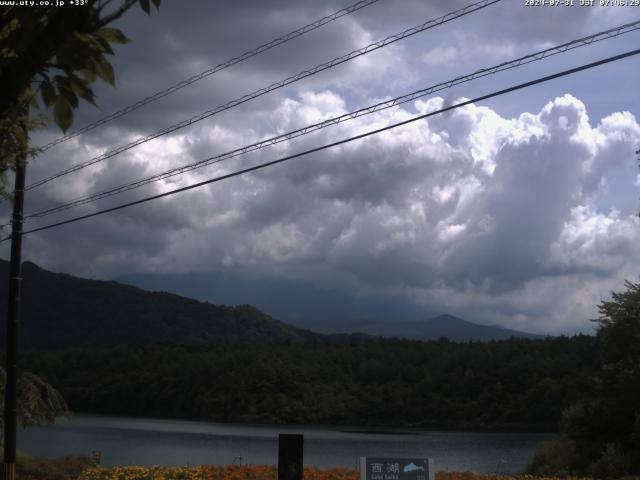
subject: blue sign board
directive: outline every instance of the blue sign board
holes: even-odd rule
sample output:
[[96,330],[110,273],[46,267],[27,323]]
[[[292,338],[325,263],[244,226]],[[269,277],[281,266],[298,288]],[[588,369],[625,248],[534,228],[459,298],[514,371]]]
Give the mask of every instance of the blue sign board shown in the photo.
[[428,458],[405,458],[383,457],[360,457],[359,466],[360,480],[435,480],[435,473],[433,460]]

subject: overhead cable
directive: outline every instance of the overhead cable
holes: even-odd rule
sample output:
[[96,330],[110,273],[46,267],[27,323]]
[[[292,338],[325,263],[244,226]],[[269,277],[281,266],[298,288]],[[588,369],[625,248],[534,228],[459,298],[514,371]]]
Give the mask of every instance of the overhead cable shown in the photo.
[[[29,230],[23,232],[22,235],[33,233],[50,229],[119,210],[197,188],[285,162],[300,157],[371,136],[436,115],[511,92],[526,88],[565,76],[612,62],[640,54],[640,48],[624,53],[550,75],[526,82],[469,100],[465,101],[397,123],[363,133],[358,135],[324,145],[268,162],[173,190],[91,213]],[[4,242],[12,237],[5,237],[0,242]]]
[[103,161],[147,142],[196,123],[223,111],[228,110],[263,95],[346,62],[384,47],[405,38],[487,7],[503,0],[482,0],[433,20],[428,21],[398,33],[337,58],[260,89],[183,121],[165,128],[157,132],[138,139],[86,161],[28,185],[24,190],[30,190],[56,179]]
[[55,146],[79,135],[88,132],[113,120],[121,117],[148,104],[167,96],[185,87],[225,69],[251,58],[323,26],[346,15],[357,11],[381,0],[361,0],[356,3],[313,22],[289,33],[257,47],[227,61],[210,68],[198,74],[194,75],[171,86],[119,110],[81,128],[58,138],[40,147],[40,151],[45,151]]
[[202,160],[175,168],[115,187],[60,204],[49,208],[25,215],[24,219],[39,218],[63,211],[115,195],[197,169],[290,140],[324,128],[410,102],[442,90],[483,77],[531,63],[537,61],[587,45],[607,39],[616,37],[640,29],[640,20],[623,25],[508,61],[495,66],[481,69],[469,74],[397,97],[335,117],[248,145]]

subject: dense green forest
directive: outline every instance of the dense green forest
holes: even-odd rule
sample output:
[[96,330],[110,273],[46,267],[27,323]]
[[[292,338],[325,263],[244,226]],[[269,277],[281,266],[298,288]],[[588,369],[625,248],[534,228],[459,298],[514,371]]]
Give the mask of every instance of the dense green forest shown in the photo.
[[[36,373],[60,391],[74,412],[185,418],[232,422],[351,425],[369,427],[559,431],[557,440],[540,448],[529,471],[541,474],[587,474],[600,478],[640,472],[640,305],[640,284],[628,283],[626,292],[612,293],[612,300],[601,302],[596,335],[539,339],[516,339],[482,342],[420,341],[383,338],[357,334],[323,335],[285,324],[250,306],[213,305],[165,293],[148,292],[114,282],[94,281],[49,272],[25,262],[23,333],[21,347],[21,369]],[[0,275],[0,302],[4,290]],[[0,274],[7,263],[0,261]]]
[[402,426],[477,429],[522,429],[544,431],[555,430],[562,411],[584,394],[594,369],[594,337],[581,336],[539,340],[515,340],[480,343],[455,343],[445,340],[426,342],[362,337],[353,335],[309,339],[305,342],[251,342],[223,341],[207,345],[163,345],[40,352],[31,352],[24,357],[23,367],[40,374],[61,392],[73,411],[188,418],[221,421],[246,422]]
[[[585,336],[537,340],[516,339],[481,343],[456,343],[445,340],[426,342],[380,338],[353,334],[323,335],[289,326],[252,307],[215,305],[166,293],[150,292],[113,282],[91,280],[50,272],[28,262],[24,264],[24,309],[21,344],[22,368],[37,373],[61,392],[73,411],[247,422],[408,426],[453,428],[555,430],[562,410],[583,395],[595,368],[596,338]],[[5,294],[6,275],[0,275],[0,302]],[[7,268],[6,262],[0,262],[0,273]]]

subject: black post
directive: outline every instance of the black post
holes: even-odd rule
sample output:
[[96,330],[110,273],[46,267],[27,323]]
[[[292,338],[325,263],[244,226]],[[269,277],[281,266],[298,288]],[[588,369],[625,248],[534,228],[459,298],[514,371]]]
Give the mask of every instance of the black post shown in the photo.
[[302,480],[303,470],[303,435],[299,434],[279,434],[279,440],[278,463],[278,480]]
[[16,444],[17,412],[16,394],[17,390],[17,345],[21,308],[21,268],[22,226],[26,169],[26,158],[20,164],[16,165],[12,228],[9,279],[8,310],[6,344],[6,378],[4,416],[4,480],[15,480]]

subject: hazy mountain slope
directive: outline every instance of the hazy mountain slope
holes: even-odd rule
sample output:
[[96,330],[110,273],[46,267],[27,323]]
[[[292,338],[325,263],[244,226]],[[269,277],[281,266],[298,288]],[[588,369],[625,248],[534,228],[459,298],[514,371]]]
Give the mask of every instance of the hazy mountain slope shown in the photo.
[[[128,344],[145,344],[163,342],[199,343],[222,338],[234,339],[299,340],[316,334],[290,326],[277,320],[251,306],[245,305],[235,307],[209,304],[167,293],[145,291],[134,287],[113,282],[90,280],[47,271],[26,261],[23,265],[23,322],[21,332],[21,348],[63,348],[75,346],[86,346]],[[7,261],[0,261],[0,306],[0,319],[4,326],[6,319],[6,310],[8,265]],[[0,329],[0,341],[4,342],[5,327]]]
[[124,276],[117,280],[149,290],[164,290],[202,300],[250,303],[293,325],[323,333],[346,333],[359,332],[371,335],[426,340],[446,337],[453,341],[482,341],[514,338],[543,338],[543,336],[492,326],[480,325],[449,315],[441,315],[425,321],[419,320],[429,316],[415,307],[399,300],[383,300],[376,298],[354,298],[339,290],[325,290],[306,284],[301,284],[276,278],[262,279],[233,277],[218,273],[196,273],[192,274],[145,274]]
[[[288,340],[295,341],[321,336],[305,329],[310,329],[323,333],[361,333],[380,336],[427,340],[446,337],[453,341],[475,341],[498,340],[510,338],[542,338],[534,335],[493,326],[478,325],[449,315],[442,315],[427,321],[402,321],[387,311],[389,321],[346,321],[329,309],[324,321],[313,318],[307,321],[303,312],[297,324],[301,329],[279,321],[249,305],[234,306],[216,305],[164,292],[152,292],[114,282],[91,280],[47,271],[29,262],[23,264],[23,319],[20,348],[58,348],[128,344],[148,344],[162,342],[203,343],[219,339],[234,339],[276,341]],[[0,260],[0,306],[0,321],[5,324],[8,263]],[[0,342],[4,342],[5,329],[0,327]]]
[[404,320],[415,321],[432,316],[439,312],[429,312],[401,298],[394,299],[363,295],[356,297],[341,288],[322,288],[309,282],[286,278],[274,275],[261,275],[250,271],[234,272],[216,271],[218,272],[143,274],[135,274],[118,277],[113,280],[151,291],[165,291],[211,303],[242,304],[250,304],[289,324],[300,325],[313,330],[321,330],[327,322],[349,319],[365,318],[371,321]]
[[508,329],[497,326],[489,326],[476,324],[451,315],[440,315],[425,321],[415,322],[411,321],[373,322],[365,320],[346,322],[335,321],[325,324],[319,331],[326,333],[360,332],[373,335],[423,340],[434,340],[445,337],[452,341],[464,342],[475,341],[504,340],[512,337],[519,338],[540,339],[544,336]]
[[419,330],[422,334],[422,338],[437,338],[445,336],[451,340],[458,341],[474,340],[478,341],[507,339],[512,337],[519,338],[527,338],[531,339],[544,338],[543,336],[504,328],[499,326],[491,325],[481,325],[470,322],[451,315],[440,315],[424,322],[420,322]]

